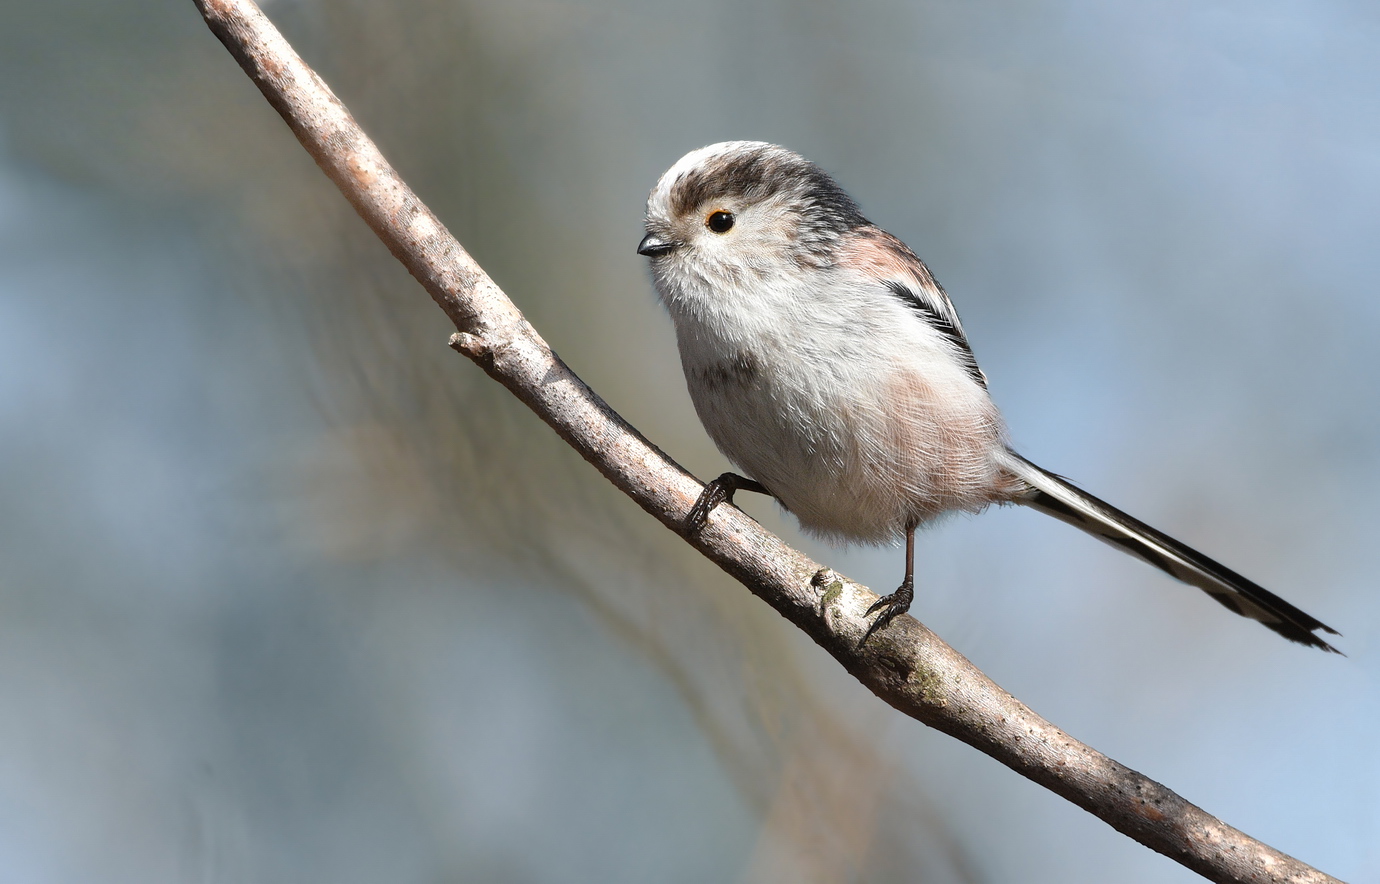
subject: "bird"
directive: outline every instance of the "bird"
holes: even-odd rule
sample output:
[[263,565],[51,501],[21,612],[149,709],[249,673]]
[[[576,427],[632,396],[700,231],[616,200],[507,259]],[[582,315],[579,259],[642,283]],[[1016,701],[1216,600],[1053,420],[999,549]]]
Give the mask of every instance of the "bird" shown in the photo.
[[788,148],[759,141],[728,141],[690,151],[662,175],[647,198],[644,233],[636,252],[649,260],[653,284],[672,321],[688,391],[705,431],[735,468],[706,484],[685,522],[686,533],[702,531],[713,509],[741,490],[768,494],[793,515],[807,533],[835,542],[906,545],[904,580],[866,612],[874,618],[862,642],[908,611],[913,602],[916,529],[950,513],[976,513],[991,505],[1020,504],[1064,521],[1202,591],[1236,614],[1258,621],[1290,641],[1340,654],[1320,633],[1339,635],[1325,624],[1236,572],[1032,463],[1014,449],[952,302],[922,260],[899,239],[868,220],[845,190],[823,169]]

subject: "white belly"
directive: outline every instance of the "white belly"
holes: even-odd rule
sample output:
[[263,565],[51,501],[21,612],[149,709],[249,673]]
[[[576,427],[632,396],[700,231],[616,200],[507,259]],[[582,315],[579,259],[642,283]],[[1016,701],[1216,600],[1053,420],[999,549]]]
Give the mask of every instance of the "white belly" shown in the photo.
[[[815,340],[788,340],[769,326],[731,342],[709,338],[705,329],[677,321],[678,337],[689,390],[701,421],[722,452],[743,472],[762,483],[813,534],[856,541],[885,543],[900,535],[908,524],[920,524],[949,511],[978,511],[990,503],[1010,499],[1011,479],[998,465],[1005,441],[1000,416],[984,390],[939,345],[921,335],[902,337],[894,324],[869,332],[869,321],[894,322],[894,315],[850,316],[846,335],[823,330]],[[820,352],[820,340],[843,342],[827,353]]]

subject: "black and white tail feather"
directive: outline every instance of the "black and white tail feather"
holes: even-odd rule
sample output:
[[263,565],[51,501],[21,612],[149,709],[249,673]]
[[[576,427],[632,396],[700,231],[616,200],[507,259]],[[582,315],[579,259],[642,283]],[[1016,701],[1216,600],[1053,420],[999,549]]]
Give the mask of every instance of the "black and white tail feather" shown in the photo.
[[1010,469],[1031,488],[1018,502],[1064,521],[1158,568],[1182,582],[1200,588],[1225,607],[1242,616],[1256,620],[1287,639],[1333,653],[1342,653],[1314,633],[1340,634],[1333,629],[1255,583],[1210,558],[1072,485],[1066,480],[1039,467],[1011,451]]

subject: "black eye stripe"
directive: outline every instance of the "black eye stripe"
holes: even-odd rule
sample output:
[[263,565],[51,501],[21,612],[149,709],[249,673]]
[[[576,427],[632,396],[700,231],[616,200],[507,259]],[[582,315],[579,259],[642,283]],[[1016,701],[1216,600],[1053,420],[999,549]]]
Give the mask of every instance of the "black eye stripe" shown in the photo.
[[705,222],[706,226],[712,231],[720,234],[728,232],[734,226],[735,218],[733,214],[729,212],[721,210],[717,210],[709,214]]

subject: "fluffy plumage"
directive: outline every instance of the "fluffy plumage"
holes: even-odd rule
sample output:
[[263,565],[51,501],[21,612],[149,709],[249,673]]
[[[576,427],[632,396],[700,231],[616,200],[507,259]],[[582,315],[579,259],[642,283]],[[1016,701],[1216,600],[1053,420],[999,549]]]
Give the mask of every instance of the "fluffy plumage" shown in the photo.
[[787,149],[759,142],[726,142],[690,152],[662,176],[648,199],[645,236],[638,251],[650,258],[656,287],[673,320],[687,385],[699,417],[720,450],[794,514],[806,530],[828,538],[875,543],[908,539],[907,581],[883,602],[875,630],[909,607],[914,528],[949,512],[976,512],[993,503],[1020,503],[1047,512],[1145,560],[1292,640],[1335,652],[1315,631],[1336,632],[1248,580],[1033,465],[1010,449],[1002,422],[951,302],[922,261],[899,240],[869,222],[849,196],[823,170]]

